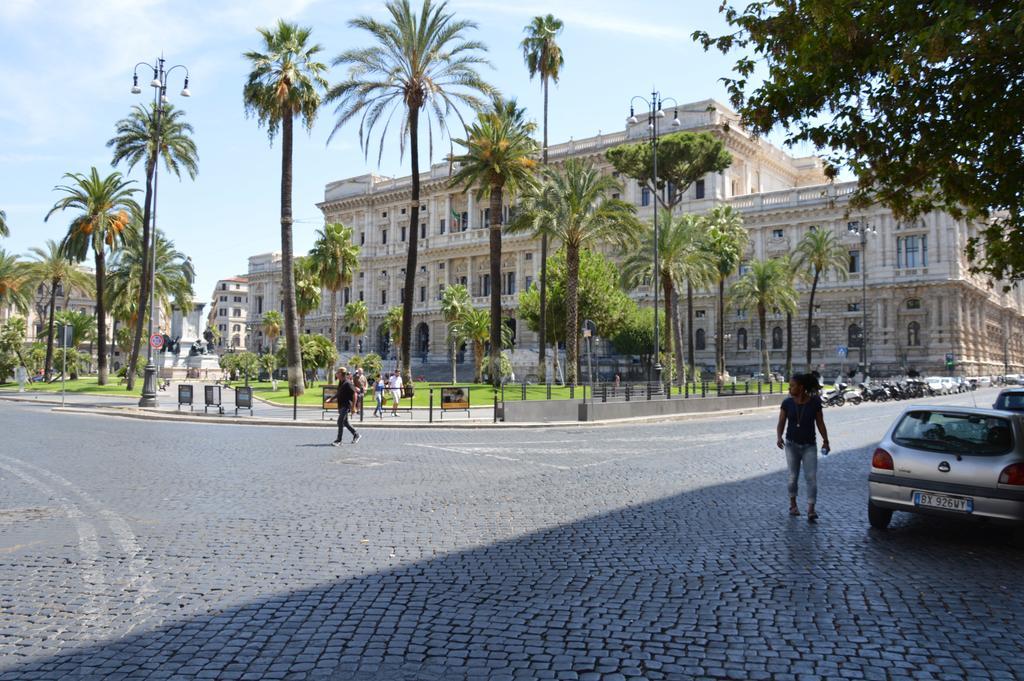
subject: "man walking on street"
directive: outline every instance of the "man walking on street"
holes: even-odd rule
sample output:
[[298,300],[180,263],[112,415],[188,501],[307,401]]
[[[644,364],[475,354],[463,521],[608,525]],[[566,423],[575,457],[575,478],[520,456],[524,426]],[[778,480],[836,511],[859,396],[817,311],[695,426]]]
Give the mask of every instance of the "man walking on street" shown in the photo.
[[400,374],[398,370],[395,370],[390,382],[390,387],[393,399],[392,414],[393,416],[397,417],[398,415],[397,411],[402,394],[403,386],[403,382]]
[[355,401],[355,388],[349,379],[346,367],[340,367],[337,373],[337,377],[339,384],[335,399],[338,403],[338,430],[336,440],[331,444],[336,447],[342,444],[344,429],[348,430],[353,435],[352,444],[359,442],[360,436],[348,420]]

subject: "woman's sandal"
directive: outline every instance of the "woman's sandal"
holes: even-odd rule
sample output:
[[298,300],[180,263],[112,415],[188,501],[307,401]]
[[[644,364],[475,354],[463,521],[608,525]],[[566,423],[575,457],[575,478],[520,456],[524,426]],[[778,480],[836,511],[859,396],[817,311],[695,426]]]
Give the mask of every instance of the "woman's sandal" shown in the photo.
[[815,511],[809,511],[807,515],[808,520],[811,521],[816,521],[818,518],[818,513]]
[[791,507],[789,510],[789,515],[792,516],[798,516],[800,515],[800,511],[795,507]]

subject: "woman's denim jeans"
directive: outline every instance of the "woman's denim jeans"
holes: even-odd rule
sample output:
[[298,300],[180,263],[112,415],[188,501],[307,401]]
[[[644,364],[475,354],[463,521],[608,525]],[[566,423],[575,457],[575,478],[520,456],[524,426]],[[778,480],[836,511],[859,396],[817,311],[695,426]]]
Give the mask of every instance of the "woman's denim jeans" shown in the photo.
[[817,447],[815,443],[807,444],[799,444],[786,440],[785,449],[789,474],[788,483],[789,497],[796,497],[798,490],[798,479],[802,466],[807,489],[807,503],[812,504],[816,503],[817,485]]

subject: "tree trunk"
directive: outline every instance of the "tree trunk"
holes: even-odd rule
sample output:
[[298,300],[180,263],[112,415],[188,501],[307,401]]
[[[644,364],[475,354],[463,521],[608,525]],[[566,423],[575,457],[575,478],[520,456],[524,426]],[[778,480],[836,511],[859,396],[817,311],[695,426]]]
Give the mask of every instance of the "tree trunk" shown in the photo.
[[677,288],[673,286],[671,296],[672,308],[673,343],[675,358],[677,384],[681,386],[686,380],[685,362],[683,357],[682,326],[679,314],[679,293]]
[[687,324],[688,346],[688,357],[690,373],[691,378],[696,376],[695,365],[694,323],[694,298],[692,285],[688,280],[687,285]]
[[786,360],[785,377],[787,381],[793,376],[792,358],[792,336],[793,332],[792,313],[787,311],[786,316],[787,333],[786,348]]
[[53,359],[55,312],[56,291],[58,283],[58,279],[52,279],[50,283],[51,287],[48,317],[48,332],[47,346],[44,367],[44,377],[48,380],[50,377]]
[[[662,276],[663,306],[664,315],[663,336],[664,353],[666,357],[666,362],[662,365],[667,365],[671,363],[674,349],[673,347],[672,306],[672,292],[674,288],[671,278],[666,275]],[[665,375],[669,374],[669,366],[665,367]]]
[[482,383],[482,369],[484,353],[484,344],[478,341],[474,341],[473,351],[474,353],[474,364],[475,372],[474,383]]
[[490,351],[490,382],[495,387],[499,387],[501,383],[500,371],[502,316],[501,296],[502,292],[501,267],[502,249],[502,201],[503,193],[501,185],[491,186],[489,206],[490,217],[489,232],[490,267],[490,334],[491,338]]
[[816,289],[819,279],[819,270],[815,268],[809,300],[808,311],[807,339],[806,344],[806,365],[807,371],[812,371],[812,351],[811,330],[813,323],[814,304]]
[[331,306],[331,317],[332,339],[332,343],[335,350],[338,350],[338,308],[337,303],[338,295],[338,291],[332,289]]
[[97,357],[98,385],[107,385],[106,333],[106,313],[104,300],[105,278],[105,254],[104,247],[101,242],[100,247],[95,253],[96,304],[97,324]]
[[[546,384],[546,357],[545,353],[546,343],[546,285],[548,237],[546,231],[542,234],[541,245],[541,259],[539,300],[540,308],[538,331],[539,337],[538,377],[541,384]],[[548,79],[544,76],[543,83],[544,96],[543,111],[544,122],[543,137],[542,162],[546,166],[548,162]],[[557,356],[557,344],[554,352]]]
[[299,396],[303,394],[305,384],[299,342],[298,318],[295,291],[292,233],[292,165],[293,143],[293,115],[289,112],[282,119],[282,164],[281,187],[281,233],[282,255],[282,292],[284,299],[286,350],[289,390],[290,396]]
[[453,385],[457,384],[457,367],[458,345],[458,341],[453,338],[451,348],[452,383]]
[[557,340],[552,342],[552,360],[553,376],[552,381],[557,383],[559,379],[558,343]]
[[579,251],[577,246],[566,244],[567,288],[566,362],[565,360],[566,382],[570,385],[575,385],[577,381],[576,370],[578,331],[579,326],[578,319]]
[[760,338],[765,378],[769,380],[770,372],[768,344],[766,338],[766,309],[764,305],[758,304],[758,311]]
[[720,382],[723,378],[725,370],[724,363],[724,314],[725,304],[724,300],[725,294],[725,277],[720,277],[719,281],[718,312],[716,342],[716,368],[718,375],[715,380]]
[[419,230],[420,184],[418,150],[418,123],[419,107],[413,104],[409,109],[408,119],[410,139],[411,177],[411,197],[408,250],[404,288],[404,295],[401,338],[399,343],[400,347],[398,354],[402,369],[403,385],[412,386],[411,361],[411,345],[414,290],[418,254],[417,250]]
[[146,165],[146,181],[142,227],[142,278],[140,285],[135,325],[132,336],[132,344],[129,351],[129,368],[126,372],[127,382],[127,391],[134,391],[135,377],[135,368],[140,351],[145,315],[149,293],[150,279],[149,268],[151,227],[152,193],[153,176],[158,158],[158,154]]

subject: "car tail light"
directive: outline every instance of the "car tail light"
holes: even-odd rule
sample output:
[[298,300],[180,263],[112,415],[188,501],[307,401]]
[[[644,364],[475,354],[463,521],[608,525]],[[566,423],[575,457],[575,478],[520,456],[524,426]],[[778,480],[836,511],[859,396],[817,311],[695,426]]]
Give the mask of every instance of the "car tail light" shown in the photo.
[[999,477],[998,481],[1000,484],[1017,485],[1024,486],[1024,463],[1016,463],[1004,468]]
[[894,464],[891,454],[882,448],[877,448],[874,453],[872,459],[872,467],[878,469],[894,471]]

